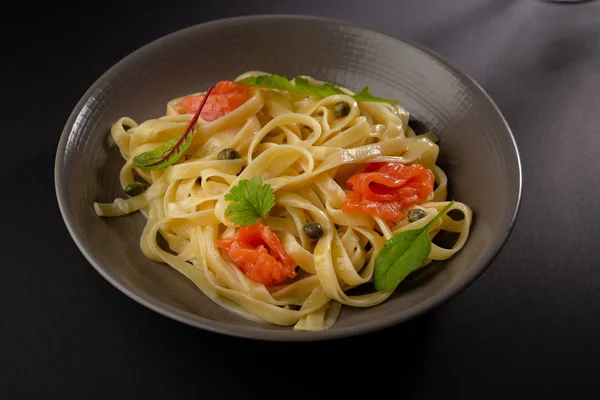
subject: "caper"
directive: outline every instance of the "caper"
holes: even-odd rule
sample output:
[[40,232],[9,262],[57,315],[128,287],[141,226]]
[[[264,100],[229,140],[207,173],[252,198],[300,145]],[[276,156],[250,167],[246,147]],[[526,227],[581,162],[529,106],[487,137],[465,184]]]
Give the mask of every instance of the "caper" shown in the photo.
[[124,190],[127,195],[132,196],[136,196],[142,193],[147,189],[147,185],[141,182],[135,181],[129,184],[128,184]]
[[311,222],[304,225],[303,229],[307,236],[311,239],[318,239],[322,236],[324,232],[323,228],[320,223],[315,222]]
[[242,157],[241,156],[235,149],[231,148],[225,148],[218,153],[217,159],[220,160],[230,160],[239,159]]
[[350,108],[349,104],[343,101],[342,101],[335,104],[334,104],[333,108],[333,112],[336,117],[343,117],[347,116],[350,112]]
[[414,209],[408,210],[407,215],[409,222],[414,222],[423,218],[427,216],[427,214],[424,210],[416,208]]

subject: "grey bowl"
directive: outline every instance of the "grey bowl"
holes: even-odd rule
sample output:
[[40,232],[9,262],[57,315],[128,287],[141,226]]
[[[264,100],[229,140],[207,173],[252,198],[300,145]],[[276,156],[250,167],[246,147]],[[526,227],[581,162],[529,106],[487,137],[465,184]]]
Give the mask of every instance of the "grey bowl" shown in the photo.
[[[521,172],[518,151],[509,127],[494,103],[474,81],[438,55],[416,44],[393,38],[343,21],[297,16],[252,16],[215,21],[187,28],[150,43],[120,61],[98,79],[82,97],[67,121],[57,150],[55,180],[58,202],[66,224],[77,246],[101,275],[129,297],[164,315],[199,328],[236,336],[270,340],[312,340],[348,336],[375,330],[405,321],[444,303],[471,284],[491,263],[508,238],[518,212],[521,190]],[[139,121],[163,115],[166,101],[187,93],[199,91],[219,80],[232,78],[247,70],[263,70],[291,77],[306,74],[357,90],[368,85],[377,96],[402,99],[404,107],[441,136],[440,162],[449,177],[450,196],[471,206],[475,215],[470,238],[462,251],[446,262],[428,268],[404,281],[389,300],[377,307],[362,309],[345,307],[333,329],[319,332],[295,332],[288,328],[251,322],[225,311],[205,297],[192,283],[170,267],[146,259],[137,245],[145,218],[138,213],[121,218],[105,219],[95,216],[93,201],[110,201],[123,194],[118,183],[118,174],[122,161],[117,148],[109,146],[109,126],[122,115]]]

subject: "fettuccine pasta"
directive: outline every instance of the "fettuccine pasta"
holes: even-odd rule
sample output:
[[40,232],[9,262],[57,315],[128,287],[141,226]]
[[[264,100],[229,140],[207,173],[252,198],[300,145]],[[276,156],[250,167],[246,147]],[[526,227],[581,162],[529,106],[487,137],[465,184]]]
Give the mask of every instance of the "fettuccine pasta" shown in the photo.
[[[210,110],[201,112],[190,146],[174,164],[164,169],[145,170],[132,163],[135,157],[183,134],[192,117],[195,99],[202,99],[201,93],[168,101],[165,116],[138,123],[127,116],[120,119],[111,127],[111,135],[125,161],[120,174],[120,182],[124,190],[138,179],[146,182],[149,187],[141,193],[106,204],[94,203],[98,216],[114,217],[140,211],[148,218],[140,238],[140,248],[146,257],[168,265],[186,276],[212,301],[233,312],[253,320],[310,331],[328,329],[335,323],[342,306],[369,307],[385,301],[394,291],[372,291],[368,294],[350,295],[349,290],[372,282],[376,258],[388,239],[400,232],[423,227],[447,205],[447,177],[437,163],[439,148],[432,133],[417,135],[408,125],[409,113],[398,105],[353,99],[351,90],[325,97],[301,95],[284,91],[252,87],[231,95],[216,94],[224,103],[213,102]],[[276,235],[238,256],[231,252],[243,232],[251,236],[259,228],[241,227],[234,223],[227,210],[231,202],[225,198],[231,189],[256,176],[273,191],[275,204],[257,225]],[[425,195],[402,199],[404,203],[388,201],[387,185],[382,192],[375,192],[384,167],[394,171],[402,167],[420,168],[418,173],[431,174],[430,191]],[[429,234],[432,239],[442,231],[458,233],[458,239],[450,249],[433,245],[422,267],[434,260],[446,260],[461,249],[468,237],[472,213],[467,205],[455,201],[451,209],[461,211],[464,217],[458,221],[445,214],[430,227]],[[269,262],[278,268],[290,259],[294,269],[281,279],[269,271],[259,271]],[[385,175],[395,191],[412,179]],[[265,257],[253,264],[244,258],[247,254]],[[238,77],[235,82],[265,73],[249,72]],[[275,255],[270,240],[280,243],[283,251]],[[160,246],[156,240],[159,234],[165,239],[169,249]],[[238,156],[222,158],[224,148]],[[426,174],[417,191],[428,185]],[[320,81],[305,77],[313,85],[322,85]],[[311,223],[316,232],[307,231],[306,226]],[[386,207],[396,204],[391,215]],[[260,280],[266,273],[270,281]]]

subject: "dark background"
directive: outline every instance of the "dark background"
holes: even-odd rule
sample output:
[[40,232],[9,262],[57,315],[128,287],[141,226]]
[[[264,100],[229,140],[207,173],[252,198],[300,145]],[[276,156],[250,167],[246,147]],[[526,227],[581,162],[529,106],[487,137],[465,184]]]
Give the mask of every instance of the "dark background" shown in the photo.
[[[556,5],[535,0],[321,1],[169,1],[133,4],[104,2],[77,3],[73,6],[20,4],[21,10],[3,11],[3,145],[0,180],[2,274],[0,278],[0,399],[42,398],[81,399],[132,398],[262,398],[317,397],[326,392],[349,398],[365,388],[369,397],[420,398],[593,398],[599,394],[598,375],[600,368],[600,263],[597,252],[600,242],[600,1],[571,5]],[[512,128],[522,156],[524,185],[521,211],[512,236],[494,263],[480,278],[454,300],[417,319],[386,330],[349,339],[310,343],[270,343],[231,338],[192,328],[159,315],[130,300],[104,280],[81,255],[64,226],[55,198],[53,172],[56,145],[69,114],[86,89],[110,66],[140,46],[180,28],[218,18],[259,13],[294,13],[320,15],[350,20],[386,33],[414,40],[442,54],[476,79],[498,104]]]

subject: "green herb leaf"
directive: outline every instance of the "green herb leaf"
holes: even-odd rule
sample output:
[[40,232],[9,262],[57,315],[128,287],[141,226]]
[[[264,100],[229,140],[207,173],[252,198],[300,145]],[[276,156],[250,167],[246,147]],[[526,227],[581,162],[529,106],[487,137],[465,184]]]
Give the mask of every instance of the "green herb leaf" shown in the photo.
[[420,267],[430,254],[431,248],[431,242],[429,236],[429,230],[433,223],[448,211],[456,201],[453,200],[425,226],[416,230],[409,230],[398,233],[387,241],[377,257],[375,262],[373,283],[377,291],[387,291],[394,288],[413,271]]
[[146,171],[163,169],[169,167],[177,161],[187,149],[190,145],[195,132],[192,131],[186,135],[172,138],[163,144],[150,151],[145,152],[133,158],[133,163],[134,165]]
[[241,180],[238,185],[232,188],[229,193],[224,196],[224,199],[231,202],[227,208],[225,214],[232,217],[233,222],[242,226],[248,226],[257,223],[260,219],[264,218],[269,211],[275,204],[275,197],[272,188],[269,184],[263,184],[260,178],[253,177],[249,180]]
[[185,152],[188,149],[197,130],[196,123],[201,112],[213,88],[211,85],[207,91],[198,109],[189,124],[186,130],[181,136],[172,138],[163,144],[150,151],[137,155],[133,160],[133,164],[137,167],[145,171],[165,169],[175,163]]
[[[321,86],[312,85],[307,79],[299,77],[296,78],[293,84],[283,76],[273,74],[273,75],[252,76],[235,83],[239,85],[281,90],[299,94],[321,97],[326,97],[338,94],[347,94],[338,87],[330,83],[326,83]],[[364,101],[381,102],[393,104],[400,104],[398,100],[379,98],[372,95],[367,86],[357,94],[350,96],[358,101]]]

